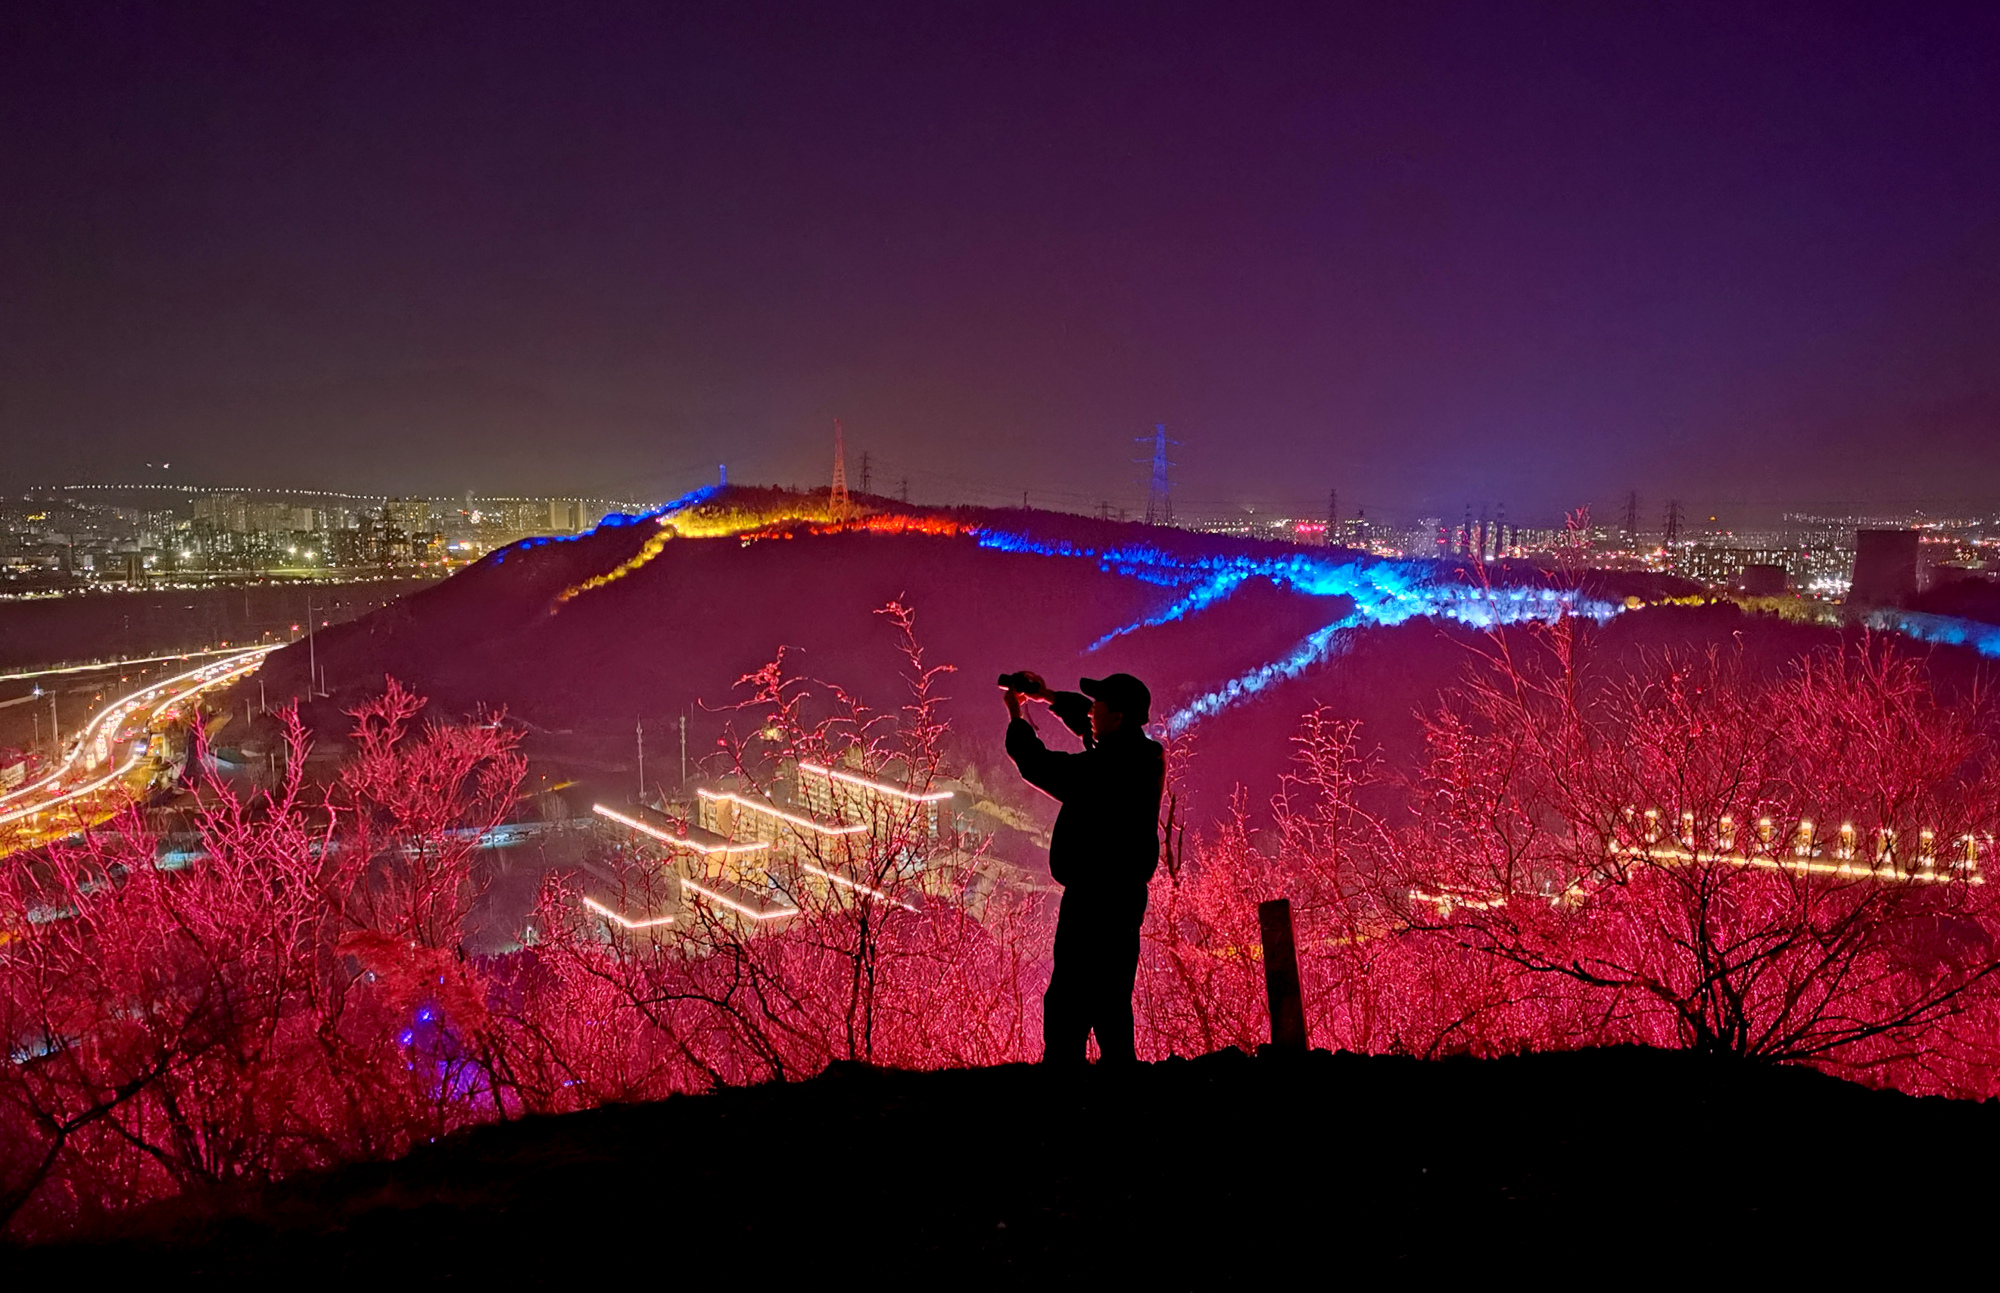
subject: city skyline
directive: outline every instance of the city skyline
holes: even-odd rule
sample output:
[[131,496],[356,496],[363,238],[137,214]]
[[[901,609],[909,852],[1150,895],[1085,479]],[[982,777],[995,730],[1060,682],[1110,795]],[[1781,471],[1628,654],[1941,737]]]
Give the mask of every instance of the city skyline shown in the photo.
[[[1664,533],[1668,510],[1677,509],[1689,533],[1769,528],[1814,518],[1839,519],[1851,524],[1948,522],[1973,523],[2000,516],[2000,495],[1940,493],[1914,498],[1883,494],[1847,498],[1802,496],[1788,501],[1688,493],[1668,494],[1635,482],[1617,487],[1606,484],[1556,506],[1512,509],[1516,521],[1527,526],[1562,526],[1580,510],[1604,526],[1635,531]],[[253,497],[341,500],[362,503],[417,497],[439,503],[551,499],[596,504],[599,512],[642,512],[702,486],[728,482],[793,490],[826,488],[825,463],[817,476],[758,480],[719,463],[703,478],[681,473],[658,495],[537,489],[429,489],[411,481],[372,494],[314,484],[180,483],[100,480],[35,484],[0,492],[0,499],[98,495],[188,503],[202,496],[237,494]],[[1403,525],[1423,516],[1457,517],[1464,508],[1510,510],[1510,500],[1489,490],[1451,497],[1438,494],[1416,501],[1357,494],[1337,480],[1318,491],[1295,484],[1291,492],[1216,497],[1199,481],[1189,481],[1178,463],[1171,472],[1174,507],[1189,517],[1206,521],[1263,518],[1325,519],[1330,507],[1337,506],[1343,519],[1369,519]],[[1102,493],[1046,487],[1022,489],[960,476],[948,487],[933,477],[891,473],[869,463],[873,455],[863,450],[849,463],[855,491],[937,507],[1025,505],[1044,510],[1138,521],[1144,517],[1148,494],[1143,471],[1123,491]]]

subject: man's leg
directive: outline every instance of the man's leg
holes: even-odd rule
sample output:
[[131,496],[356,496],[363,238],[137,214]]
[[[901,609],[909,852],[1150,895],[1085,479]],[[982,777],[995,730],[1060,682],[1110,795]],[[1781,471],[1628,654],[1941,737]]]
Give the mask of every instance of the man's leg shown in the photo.
[[1090,950],[1087,913],[1072,895],[1065,894],[1060,903],[1051,979],[1044,997],[1044,1064],[1079,1065],[1086,1061],[1088,1036],[1091,1026],[1092,977],[1088,963]]
[[1140,950],[1140,933],[1147,896],[1143,887],[1134,894],[1120,895],[1107,903],[1095,924],[1096,959],[1090,1022],[1096,1032],[1102,1063],[1127,1063],[1136,1061],[1132,1002]]

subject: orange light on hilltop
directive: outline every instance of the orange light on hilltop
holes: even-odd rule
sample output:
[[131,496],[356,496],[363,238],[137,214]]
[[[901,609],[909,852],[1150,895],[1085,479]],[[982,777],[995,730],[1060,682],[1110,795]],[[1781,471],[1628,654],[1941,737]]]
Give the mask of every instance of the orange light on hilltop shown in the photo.
[[659,531],[649,538],[638,553],[612,569],[579,582],[557,595],[549,607],[552,615],[579,595],[621,580],[654,560],[674,537],[693,539],[736,537],[746,546],[753,541],[859,533],[891,535],[917,534],[938,537],[954,537],[975,533],[978,527],[934,515],[894,513],[872,514],[837,523],[826,518],[822,502],[799,499],[752,515],[734,509],[713,516],[703,509],[653,518]]
[[739,537],[745,542],[769,539],[792,539],[804,533],[808,538],[853,533],[892,535],[916,534],[937,537],[956,537],[973,533],[977,527],[936,516],[887,513],[866,516],[842,523],[823,522],[792,518],[777,521],[760,528],[742,531]]

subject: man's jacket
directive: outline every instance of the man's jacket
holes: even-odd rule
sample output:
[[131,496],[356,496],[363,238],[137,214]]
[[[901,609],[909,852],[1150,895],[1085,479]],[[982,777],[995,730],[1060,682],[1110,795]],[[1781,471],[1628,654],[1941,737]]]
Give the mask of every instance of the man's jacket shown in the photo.
[[1149,881],[1158,862],[1158,818],[1165,782],[1164,750],[1136,725],[1122,726],[1101,742],[1092,743],[1088,720],[1090,700],[1077,692],[1056,692],[1050,706],[1059,719],[1086,742],[1081,753],[1049,750],[1025,717],[1009,723],[1005,748],[1027,781],[1062,803],[1053,829],[1049,858],[1052,878],[1067,887],[1098,889]]

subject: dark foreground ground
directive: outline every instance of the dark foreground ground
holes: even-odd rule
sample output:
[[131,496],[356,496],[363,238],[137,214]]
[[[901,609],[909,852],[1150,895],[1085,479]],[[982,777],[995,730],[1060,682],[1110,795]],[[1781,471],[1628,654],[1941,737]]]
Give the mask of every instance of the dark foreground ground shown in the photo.
[[1671,1053],[1613,1050],[1483,1061],[1425,1061],[1318,1054],[1289,1062],[1234,1053],[1067,1079],[1027,1067],[920,1074],[841,1067],[815,1080],[479,1129],[390,1164],[353,1167],[292,1183],[253,1210],[221,1218],[151,1218],[152,1237],[0,1253],[14,1280],[114,1274],[282,1284],[356,1278],[395,1286],[680,1285],[979,1285],[1139,1279],[1160,1287],[1333,1285],[1370,1277],[1612,1285],[1889,1272],[1917,1287],[1959,1271],[1990,1279],[2000,1107],[1878,1093],[1799,1069],[1756,1069]]

